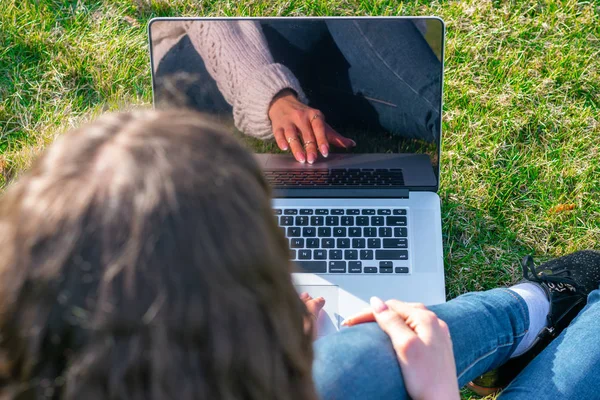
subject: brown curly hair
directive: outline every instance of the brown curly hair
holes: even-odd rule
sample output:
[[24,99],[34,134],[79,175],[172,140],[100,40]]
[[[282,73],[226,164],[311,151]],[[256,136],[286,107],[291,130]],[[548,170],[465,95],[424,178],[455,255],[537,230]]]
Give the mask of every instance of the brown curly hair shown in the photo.
[[142,111],[107,115],[60,138],[17,183],[8,188],[0,203],[0,399],[122,400],[275,399],[317,399],[311,376],[312,346],[310,335],[303,330],[304,307],[293,288],[287,243],[272,214],[269,189],[253,156],[216,124],[199,115],[185,111]]

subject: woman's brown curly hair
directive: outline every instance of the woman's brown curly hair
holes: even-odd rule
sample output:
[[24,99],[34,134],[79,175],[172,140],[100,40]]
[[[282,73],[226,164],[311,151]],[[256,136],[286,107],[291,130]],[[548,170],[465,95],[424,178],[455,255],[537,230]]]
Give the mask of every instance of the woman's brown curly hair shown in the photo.
[[17,183],[9,187],[0,200],[0,399],[120,400],[279,399],[317,399],[311,377],[312,349],[310,335],[303,330],[304,307],[292,285],[287,243],[272,214],[269,189],[253,156],[217,125],[194,113],[181,111],[141,111],[122,114],[110,114],[59,139]]

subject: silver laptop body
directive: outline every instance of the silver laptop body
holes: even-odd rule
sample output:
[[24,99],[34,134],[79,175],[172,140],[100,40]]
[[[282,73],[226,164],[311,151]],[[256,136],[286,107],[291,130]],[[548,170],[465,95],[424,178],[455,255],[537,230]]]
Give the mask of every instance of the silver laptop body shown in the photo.
[[[214,60],[214,53],[209,53],[210,46],[224,46],[218,57],[234,54],[245,62],[240,50],[257,51],[253,46],[268,50],[267,60],[295,76],[310,107],[322,111],[332,129],[358,143],[355,149],[332,151],[326,159],[320,155],[314,164],[298,163],[291,154],[279,150],[272,140],[251,139],[252,133],[237,132],[253,150],[274,190],[273,207],[279,223],[286,233],[297,268],[292,277],[298,291],[326,298],[325,311],[319,319],[319,336],[339,330],[345,318],[367,308],[371,296],[432,304],[445,302],[445,295],[440,200],[438,196],[442,97],[444,24],[440,19],[432,17],[351,18],[156,18],[149,23],[150,48],[155,107],[174,101],[213,115],[240,131],[240,112],[223,86],[229,84],[219,73],[218,66],[229,60]],[[237,31],[242,31],[236,53],[230,53],[226,39],[237,38]],[[254,45],[248,36],[265,42]],[[253,82],[252,74],[244,72],[244,77]],[[261,71],[262,65],[249,71]]]

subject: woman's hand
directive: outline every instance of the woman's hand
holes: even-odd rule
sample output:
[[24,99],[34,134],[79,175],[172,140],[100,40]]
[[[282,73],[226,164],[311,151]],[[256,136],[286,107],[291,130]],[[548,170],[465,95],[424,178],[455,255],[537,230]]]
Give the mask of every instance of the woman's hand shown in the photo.
[[390,337],[399,362],[407,391],[412,399],[418,400],[441,399],[459,399],[459,392],[452,343],[447,325],[423,305],[416,303],[406,303],[395,300],[384,302],[374,296],[371,300],[372,309],[344,320],[343,325],[350,326],[366,322],[376,321],[379,325]]
[[316,161],[319,150],[325,158],[329,153],[329,144],[346,149],[357,145],[353,140],[346,138],[335,131],[325,122],[323,114],[318,110],[307,106],[298,100],[293,91],[287,89],[282,91],[273,99],[268,112],[272,125],[275,139],[280,149],[284,151],[290,148],[296,160],[302,163],[307,161],[311,164]]
[[305,321],[305,331],[312,330],[312,335],[314,341],[317,336],[317,323],[320,311],[321,311],[325,304],[325,298],[321,297],[313,299],[308,293],[304,292],[300,294],[300,298],[304,303],[307,309],[311,316],[310,319]]

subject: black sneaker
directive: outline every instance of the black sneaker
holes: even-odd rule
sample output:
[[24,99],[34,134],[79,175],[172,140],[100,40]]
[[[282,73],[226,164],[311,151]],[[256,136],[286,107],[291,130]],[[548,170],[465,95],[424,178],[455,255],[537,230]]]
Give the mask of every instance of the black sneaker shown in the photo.
[[550,307],[548,317],[548,326],[542,330],[530,348],[523,355],[510,359],[501,366],[488,372],[469,383],[468,387],[476,393],[485,396],[496,392],[507,386],[550,342],[564,330],[584,307],[587,301],[588,294],[600,286],[600,251],[585,250],[555,259],[536,267],[531,256],[526,256],[522,261],[524,281],[538,284],[543,289],[550,301]]

